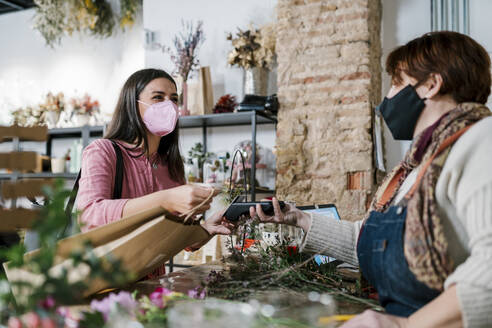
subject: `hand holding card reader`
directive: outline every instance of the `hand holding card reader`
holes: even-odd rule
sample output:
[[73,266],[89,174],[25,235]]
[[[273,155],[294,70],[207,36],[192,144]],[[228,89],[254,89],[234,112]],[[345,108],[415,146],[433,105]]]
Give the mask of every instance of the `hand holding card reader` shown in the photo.
[[[248,215],[250,207],[256,207],[257,204],[260,204],[262,209],[265,214],[270,216],[274,215],[274,208],[272,202],[242,202],[242,196],[237,196],[230,205],[224,214],[224,216],[228,221],[235,222],[239,220],[242,215]],[[286,205],[283,201],[279,201],[280,208],[283,210]]]

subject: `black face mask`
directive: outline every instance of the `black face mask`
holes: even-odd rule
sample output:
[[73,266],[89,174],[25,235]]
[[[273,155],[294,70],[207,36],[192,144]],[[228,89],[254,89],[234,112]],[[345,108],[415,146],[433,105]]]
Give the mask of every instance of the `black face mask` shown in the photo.
[[384,119],[395,140],[412,140],[417,121],[425,105],[424,100],[420,98],[412,85],[408,85],[391,98],[385,97],[381,104],[376,107],[376,113],[380,113]]

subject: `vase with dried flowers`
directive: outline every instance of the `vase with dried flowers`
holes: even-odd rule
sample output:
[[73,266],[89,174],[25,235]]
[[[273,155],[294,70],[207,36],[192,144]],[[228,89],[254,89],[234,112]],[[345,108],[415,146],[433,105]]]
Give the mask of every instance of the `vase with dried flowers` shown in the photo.
[[73,98],[69,101],[72,107],[72,113],[75,117],[75,122],[77,126],[89,125],[90,120],[91,116],[92,116],[99,112],[100,106],[98,100],[92,100],[88,94],[86,94],[80,98]]
[[175,36],[173,41],[174,45],[174,50],[164,46],[163,51],[170,54],[171,59],[175,66],[174,74],[179,75],[182,85],[180,99],[180,116],[189,115],[189,111],[187,107],[187,81],[191,73],[195,71],[199,68],[198,49],[205,39],[203,31],[203,22],[199,20],[195,26],[192,22],[186,22],[182,21],[183,32],[182,32]]
[[239,29],[235,36],[231,33],[228,33],[227,40],[231,41],[233,48],[228,55],[228,63],[233,66],[237,66],[244,69],[244,94],[267,95],[268,81],[268,77],[269,71],[273,66],[275,58],[275,47],[276,39],[275,25],[269,24],[256,29],[251,26],[248,30],[243,30]]

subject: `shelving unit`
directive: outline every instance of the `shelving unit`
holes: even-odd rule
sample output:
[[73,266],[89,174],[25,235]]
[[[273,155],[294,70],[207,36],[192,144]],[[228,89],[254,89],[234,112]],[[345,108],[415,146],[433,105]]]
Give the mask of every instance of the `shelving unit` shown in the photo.
[[0,176],[0,180],[11,180],[14,174],[16,175],[16,178],[26,179],[33,178],[55,178],[72,179],[76,179],[77,175],[77,173],[64,173],[56,174],[48,172],[43,172],[39,173],[1,173]]
[[[241,126],[251,126],[252,154],[252,162],[256,164],[256,148],[257,126],[265,124],[277,124],[277,117],[263,112],[250,111],[246,112],[215,114],[196,116],[185,116],[180,118],[178,124],[181,129],[198,128],[202,128],[202,142],[205,153],[207,150],[207,128],[212,127]],[[89,143],[91,137],[102,137],[105,132],[106,126],[82,126],[84,127],[62,128],[57,128],[48,130],[46,141],[46,155],[51,157],[53,140],[67,138],[81,138],[84,149]],[[48,172],[41,173],[26,173],[0,174],[0,180],[14,180],[25,178],[51,178],[76,179],[77,173],[67,173],[55,174]],[[251,200],[255,201],[257,192],[274,192],[267,190],[259,189],[255,186],[256,166],[252,164],[250,194]],[[173,264],[172,258],[168,263],[171,273],[174,267],[187,267],[187,265],[181,265]],[[19,140],[14,138],[13,143],[13,149],[19,149]]]
[[[252,162],[256,163],[256,146],[257,126],[265,124],[277,124],[277,118],[273,115],[264,112],[250,111],[246,112],[215,114],[196,116],[185,116],[180,118],[178,124],[181,129],[198,128],[202,128],[202,142],[205,153],[207,150],[207,128],[212,127],[241,126],[251,125],[252,155]],[[51,157],[53,140],[67,138],[81,138],[84,149],[89,143],[91,137],[103,137],[107,126],[86,126],[81,127],[49,129],[46,142],[46,155]],[[56,178],[75,179],[77,174],[73,173],[55,174],[47,172],[35,173],[20,174],[17,178]],[[255,186],[256,168],[253,164],[251,172],[251,178],[250,195],[253,202],[256,198],[256,194],[260,192],[274,192],[270,190],[259,189]],[[11,179],[12,174],[0,174],[0,180]]]
[[91,137],[103,137],[106,127],[107,126],[90,126],[86,125],[81,127],[65,128],[61,128],[49,129],[46,144],[46,155],[51,157],[52,149],[52,143],[53,139],[74,138],[82,138],[82,144],[84,149],[88,145]]
[[[207,152],[207,127],[213,127],[238,126],[251,125],[252,155],[252,162],[256,164],[256,147],[257,125],[264,124],[277,124],[277,117],[264,112],[252,111],[248,112],[228,113],[197,116],[184,116],[179,119],[179,126],[181,129],[192,128],[202,128],[202,143],[204,147],[204,152]],[[250,196],[252,201],[256,201],[256,194],[259,192],[274,192],[267,190],[259,190],[255,185],[256,169],[255,165],[252,165],[251,176]]]

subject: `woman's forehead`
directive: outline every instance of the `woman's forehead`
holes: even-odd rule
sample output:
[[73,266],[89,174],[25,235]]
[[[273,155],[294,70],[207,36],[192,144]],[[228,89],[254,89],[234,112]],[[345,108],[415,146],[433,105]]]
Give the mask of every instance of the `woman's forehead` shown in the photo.
[[174,84],[169,80],[165,78],[157,78],[148,83],[146,87],[145,87],[143,91],[151,93],[155,91],[162,91],[168,93],[176,93],[176,88]]

